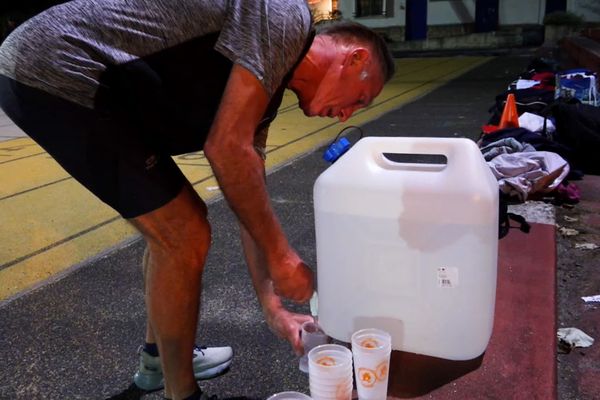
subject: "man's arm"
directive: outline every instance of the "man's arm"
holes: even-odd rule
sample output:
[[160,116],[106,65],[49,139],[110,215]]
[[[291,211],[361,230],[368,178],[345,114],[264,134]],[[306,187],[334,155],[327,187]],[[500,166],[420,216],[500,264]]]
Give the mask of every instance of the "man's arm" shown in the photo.
[[274,292],[272,281],[265,267],[265,263],[264,258],[251,237],[244,227],[240,223],[240,233],[245,256],[251,278],[266,321],[271,330],[279,337],[287,340],[290,344],[297,355],[303,354],[303,347],[300,335],[301,325],[306,321],[313,321],[312,316],[294,313],[287,310],[281,301],[280,297]]
[[263,177],[263,163],[253,147],[254,133],[267,107],[269,99],[265,90],[256,77],[242,66],[234,64],[219,109],[210,130],[204,149],[205,155],[209,161],[227,201],[264,256],[276,292],[295,301],[305,302],[311,297],[313,290],[312,273],[289,244],[271,207]]

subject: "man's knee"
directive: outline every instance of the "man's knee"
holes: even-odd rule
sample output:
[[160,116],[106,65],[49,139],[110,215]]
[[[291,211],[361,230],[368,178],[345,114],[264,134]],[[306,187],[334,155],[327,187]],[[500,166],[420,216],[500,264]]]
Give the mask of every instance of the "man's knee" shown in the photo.
[[168,257],[168,261],[190,263],[202,265],[210,247],[211,237],[211,229],[207,217],[206,206],[194,192],[190,192],[189,188],[184,188],[182,192],[171,202],[159,209],[140,217],[134,218],[132,222],[145,238],[148,248],[151,262],[164,261],[164,257]]
[[192,220],[180,226],[173,226],[168,229],[169,233],[158,238],[146,238],[148,245],[151,257],[167,257],[172,261],[188,264],[192,266],[202,267],[210,246],[211,240],[211,227],[205,219],[201,221]]

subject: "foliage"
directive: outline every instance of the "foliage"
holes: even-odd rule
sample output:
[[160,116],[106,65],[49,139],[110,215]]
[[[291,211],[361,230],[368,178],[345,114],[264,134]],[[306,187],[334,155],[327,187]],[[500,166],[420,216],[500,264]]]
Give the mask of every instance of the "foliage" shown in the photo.
[[544,25],[562,25],[571,26],[577,28],[582,27],[584,23],[584,18],[574,13],[566,11],[558,11],[546,15],[544,19]]

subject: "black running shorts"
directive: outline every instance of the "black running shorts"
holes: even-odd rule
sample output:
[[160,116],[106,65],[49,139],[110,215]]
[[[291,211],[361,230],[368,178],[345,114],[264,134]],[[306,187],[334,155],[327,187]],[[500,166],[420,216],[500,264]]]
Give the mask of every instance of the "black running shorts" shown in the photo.
[[[125,218],[133,218],[159,208],[174,198],[181,191],[186,179],[171,157],[172,152],[168,144],[158,139],[161,135],[148,131],[151,127],[138,125],[135,120],[125,119],[126,112],[117,114],[96,109],[90,109],[17,82],[0,74],[0,105],[9,118],[52,156],[69,174]],[[194,145],[187,148],[179,147],[177,153],[199,151],[202,145],[193,139]]]

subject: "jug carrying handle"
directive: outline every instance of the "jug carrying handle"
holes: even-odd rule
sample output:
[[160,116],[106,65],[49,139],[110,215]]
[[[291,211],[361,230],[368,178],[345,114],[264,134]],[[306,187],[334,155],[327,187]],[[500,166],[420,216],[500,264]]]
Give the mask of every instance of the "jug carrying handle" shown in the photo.
[[352,150],[364,153],[360,156],[370,158],[383,169],[387,169],[394,170],[399,168],[392,162],[382,162],[384,153],[418,155],[422,154],[429,155],[442,155],[446,157],[447,162],[445,169],[449,172],[455,168],[459,168],[465,165],[472,165],[473,162],[483,163],[484,160],[479,149],[473,140],[462,138],[437,138],[425,137],[419,138],[397,137],[366,137],[357,142]]

